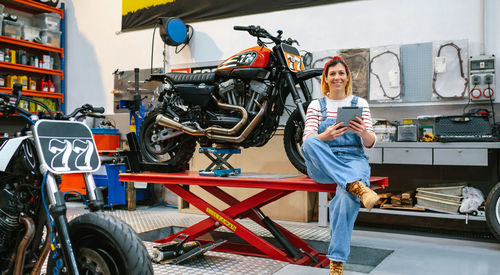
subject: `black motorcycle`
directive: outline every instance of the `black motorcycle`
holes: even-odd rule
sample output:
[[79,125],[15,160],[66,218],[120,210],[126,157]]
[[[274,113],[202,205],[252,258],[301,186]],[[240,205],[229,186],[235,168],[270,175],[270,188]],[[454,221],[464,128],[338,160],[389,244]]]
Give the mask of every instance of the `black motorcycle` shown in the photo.
[[[194,74],[176,73],[157,74],[151,76],[151,80],[163,82],[164,88],[158,96],[160,104],[145,117],[139,132],[139,145],[146,161],[169,164],[182,171],[193,155],[197,141],[202,147],[210,147],[215,144],[236,147],[256,147],[265,145],[273,135],[279,125],[279,119],[287,108],[285,102],[290,93],[295,105],[285,126],[284,137],[285,150],[290,161],[300,172],[307,172],[300,149],[307,105],[311,100],[311,94],[306,82],[322,73],[321,69],[304,69],[303,61],[297,48],[291,45],[297,41],[290,39],[282,39],[282,31],[278,31],[278,36],[271,35],[264,29],[257,26],[235,26],[234,30],[245,31],[257,38],[257,46],[242,51],[222,62],[217,68],[215,72]],[[266,44],[273,44],[272,49],[267,48]]]
[[[48,254],[47,274],[153,274],[152,265],[145,247],[131,227],[119,219],[98,213],[103,210],[103,200],[100,190],[96,186],[91,173],[99,168],[100,160],[89,128],[83,123],[70,120],[83,116],[90,115],[94,112],[104,112],[104,108],[94,108],[90,105],[85,105],[68,115],[54,115],[44,103],[21,95],[21,85],[14,84],[13,94],[0,93],[0,112],[2,116],[21,116],[29,122],[29,127],[23,128],[21,136],[9,138],[5,137],[0,139],[0,274],[39,274]],[[64,195],[58,190],[62,178],[58,175],[67,173],[83,173],[90,202],[88,206],[92,213],[82,215],[67,223]],[[37,116],[19,107],[20,100],[28,101],[41,106],[48,111]],[[39,119],[40,115],[50,119]]]

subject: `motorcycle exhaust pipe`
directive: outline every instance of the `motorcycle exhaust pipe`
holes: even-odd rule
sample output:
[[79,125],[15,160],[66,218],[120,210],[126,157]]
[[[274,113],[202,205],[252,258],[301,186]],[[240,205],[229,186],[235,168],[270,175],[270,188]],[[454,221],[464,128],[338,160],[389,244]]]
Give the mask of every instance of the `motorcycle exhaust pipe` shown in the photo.
[[[34,267],[30,275],[39,275],[41,272],[44,261],[47,256],[49,252],[50,246],[50,240],[49,236],[50,234],[48,231],[46,238],[45,237],[45,242],[40,255],[36,262]],[[47,230],[51,230],[48,220],[46,226]]]
[[[225,136],[219,135],[215,135],[208,131],[210,128],[213,132],[213,129],[221,130],[223,128],[209,127],[205,131],[193,129],[190,127],[185,126],[167,117],[162,115],[158,115],[156,119],[156,123],[162,126],[172,128],[194,136],[206,136],[211,139],[231,142],[238,143],[244,140],[256,126],[260,122],[267,107],[267,101],[265,101],[261,107],[258,114],[254,118],[240,136],[236,137]],[[236,107],[241,108],[246,115],[246,110],[238,106],[224,104],[232,107]],[[239,124],[243,125],[243,119],[233,128],[240,127]],[[247,120],[245,115],[244,117],[246,121]]]
[[156,117],[156,124],[166,127],[172,128],[194,136],[207,136],[212,133],[216,134],[227,135],[233,135],[237,133],[244,125],[248,120],[248,114],[244,107],[237,106],[218,102],[214,96],[214,99],[217,103],[218,107],[222,109],[229,110],[239,111],[242,115],[242,119],[231,129],[216,127],[210,127],[204,130],[200,130],[191,128],[181,124],[161,114]]
[[207,137],[214,140],[229,141],[227,142],[239,143],[245,140],[251,132],[260,122],[267,108],[267,101],[264,101],[258,113],[239,137],[230,137],[217,135],[207,134]]
[[18,220],[24,224],[26,228],[26,232],[21,241],[17,249],[15,262],[14,273],[15,274],[22,274],[25,259],[25,255],[27,248],[31,242],[34,236],[35,231],[35,227],[34,222],[30,217],[20,216]]

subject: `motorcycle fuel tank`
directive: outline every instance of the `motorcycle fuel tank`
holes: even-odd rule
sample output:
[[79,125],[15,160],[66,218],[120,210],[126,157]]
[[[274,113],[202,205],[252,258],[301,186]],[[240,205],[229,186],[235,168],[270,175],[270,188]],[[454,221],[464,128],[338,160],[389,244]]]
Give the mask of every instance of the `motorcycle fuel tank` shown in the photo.
[[263,69],[268,65],[271,51],[270,49],[263,47],[257,46],[242,51],[223,61],[216,69],[216,75],[229,78],[259,79],[265,79],[268,75],[268,71]]

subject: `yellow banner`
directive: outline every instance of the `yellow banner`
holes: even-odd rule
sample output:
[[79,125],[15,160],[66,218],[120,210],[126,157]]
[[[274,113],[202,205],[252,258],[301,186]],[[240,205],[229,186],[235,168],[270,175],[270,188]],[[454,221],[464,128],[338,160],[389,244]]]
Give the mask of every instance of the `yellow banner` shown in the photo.
[[122,15],[125,15],[131,12],[135,12],[141,9],[143,9],[151,7],[165,4],[174,2],[177,0],[122,0]]

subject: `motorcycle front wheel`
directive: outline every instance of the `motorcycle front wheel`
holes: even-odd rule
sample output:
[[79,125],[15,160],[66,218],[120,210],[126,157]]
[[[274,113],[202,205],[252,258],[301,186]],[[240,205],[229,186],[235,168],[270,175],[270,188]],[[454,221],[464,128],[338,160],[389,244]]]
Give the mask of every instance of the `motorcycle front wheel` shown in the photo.
[[160,163],[170,165],[174,170],[181,171],[186,170],[188,162],[192,158],[196,145],[196,138],[186,134],[180,134],[164,140],[160,137],[172,134],[176,131],[156,124],[156,116],[161,113],[161,109],[156,109],[147,114],[140,127],[138,143],[142,154],[147,162]]
[[[285,126],[284,133],[284,145],[287,156],[290,161],[294,167],[302,173],[307,175],[307,170],[304,158],[301,152],[302,138],[303,133],[304,129],[304,123],[302,119],[301,115],[298,109],[295,109],[289,117]],[[305,111],[308,107],[304,104]]]
[[[69,224],[69,228],[71,244],[74,252],[80,274],[123,275],[146,275],[153,274],[153,268],[146,248],[132,228],[122,221],[114,217],[96,213],[88,213],[73,219]],[[51,251],[47,265],[47,274],[51,275],[58,274],[69,274],[62,271],[60,255]]]

